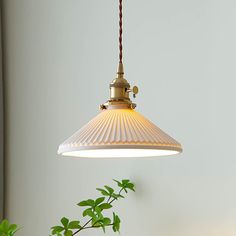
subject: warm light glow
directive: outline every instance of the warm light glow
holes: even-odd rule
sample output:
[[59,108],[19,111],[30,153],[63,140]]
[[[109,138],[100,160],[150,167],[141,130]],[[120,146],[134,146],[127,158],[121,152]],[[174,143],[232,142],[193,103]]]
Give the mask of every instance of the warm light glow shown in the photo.
[[61,154],[64,156],[80,157],[97,158],[115,158],[122,157],[148,157],[167,156],[176,154],[180,153],[178,151],[170,150],[147,149],[96,149],[94,150],[83,150],[71,152],[66,152]]
[[59,146],[58,153],[64,156],[85,157],[101,158],[126,157],[152,157],[165,156],[177,154],[182,151],[181,144],[176,141],[139,113],[132,109],[105,109],[83,127]]

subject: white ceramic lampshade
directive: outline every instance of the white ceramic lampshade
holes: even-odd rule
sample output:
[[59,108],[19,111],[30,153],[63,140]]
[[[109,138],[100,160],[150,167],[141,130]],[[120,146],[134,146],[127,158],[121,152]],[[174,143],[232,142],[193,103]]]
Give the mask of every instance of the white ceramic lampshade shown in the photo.
[[58,153],[67,156],[90,157],[94,157],[98,158],[105,157],[142,157],[163,156],[176,154],[182,151],[181,145],[176,141],[147,119],[133,109],[129,108],[124,108],[121,106],[110,106],[110,108],[102,110],[99,114],[59,146]]

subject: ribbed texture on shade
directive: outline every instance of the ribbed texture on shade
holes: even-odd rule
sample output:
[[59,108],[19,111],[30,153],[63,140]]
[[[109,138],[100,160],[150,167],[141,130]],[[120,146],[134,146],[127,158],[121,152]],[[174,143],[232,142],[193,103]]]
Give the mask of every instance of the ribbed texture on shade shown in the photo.
[[94,118],[59,146],[58,153],[61,154],[68,152],[83,150],[94,149],[147,149],[170,150],[178,152],[182,151],[181,145],[176,141],[147,119],[133,109],[108,109],[103,111]]

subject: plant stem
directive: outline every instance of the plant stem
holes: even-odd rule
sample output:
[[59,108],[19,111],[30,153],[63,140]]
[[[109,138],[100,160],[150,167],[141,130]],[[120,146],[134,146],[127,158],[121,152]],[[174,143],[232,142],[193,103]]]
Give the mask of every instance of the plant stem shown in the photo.
[[86,227],[92,220],[91,218],[90,220],[86,222],[83,226],[72,234],[72,236],[76,235],[78,233],[82,230],[86,228]]
[[[96,228],[100,228],[102,226],[86,226],[88,227],[84,227],[83,229]],[[108,224],[110,225],[105,225],[108,226],[113,226],[113,224]]]
[[110,195],[107,201],[108,204],[109,202],[111,198],[111,197]]
[[[109,204],[113,203],[113,202],[118,199],[114,198],[113,199],[113,200],[109,202]],[[119,196],[123,190],[125,189],[121,188],[118,194]]]
[[[79,229],[72,234],[72,236],[76,235],[77,234],[81,231],[85,229],[91,228],[95,228],[96,227],[97,229],[97,226],[86,226],[93,220],[91,219],[89,220]],[[112,198],[110,197],[109,196],[108,203],[110,204],[114,202],[114,201],[118,199],[114,198],[109,202],[109,200]],[[121,188],[118,195],[122,194],[121,193],[124,189],[125,188]],[[109,224],[111,225],[107,225],[110,226],[114,224]],[[98,227],[100,227],[99,225]]]

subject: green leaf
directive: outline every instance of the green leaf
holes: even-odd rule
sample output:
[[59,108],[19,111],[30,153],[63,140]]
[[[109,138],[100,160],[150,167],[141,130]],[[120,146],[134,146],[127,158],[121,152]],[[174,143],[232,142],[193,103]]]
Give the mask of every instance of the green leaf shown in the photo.
[[117,231],[119,232],[120,228],[120,217],[119,219],[118,215],[116,215],[113,211],[113,227],[112,227],[114,232],[118,232]]
[[108,191],[111,196],[114,192],[114,189],[106,185],[104,186]]
[[94,210],[96,213],[101,213],[102,209],[98,206],[96,206]]
[[9,224],[8,219],[7,221],[6,219],[2,221],[1,224],[1,228],[2,232],[7,233],[9,226]]
[[83,206],[94,206],[95,202],[93,201],[95,200],[90,199],[83,201],[82,201],[76,205]]
[[65,236],[72,236],[73,232],[70,230],[66,230],[64,233]]
[[101,210],[108,209],[112,208],[112,205],[108,203],[101,203],[103,204],[99,205],[99,207]]
[[126,188],[131,189],[129,190],[135,191],[134,186],[134,184],[132,183],[127,183],[126,186]]
[[116,230],[116,226],[114,225],[113,224],[112,228],[114,232],[118,231]]
[[60,226],[55,226],[51,228],[52,230],[52,234],[54,235],[63,231],[64,229],[64,227]]
[[89,205],[90,206],[94,206],[95,205],[95,201],[91,199],[88,199],[87,202]]
[[99,224],[97,219],[92,219],[92,226],[95,227],[99,227],[100,226],[100,222]]
[[119,187],[123,188],[123,190],[127,193],[128,193],[127,189],[129,189],[133,191],[135,191],[134,186],[134,184],[129,181],[131,180],[125,179],[121,181],[122,182],[115,180],[114,180],[118,185]]
[[118,198],[118,194],[113,193],[110,197],[112,197],[117,200]]
[[115,181],[118,185],[118,187],[122,187],[122,183],[120,181],[113,179],[113,181]]
[[105,200],[105,197],[99,197],[101,198],[97,198],[95,201],[95,206],[99,205],[101,203]]
[[87,210],[87,215],[91,217],[92,218],[96,217],[96,216],[92,210],[90,209]]
[[110,224],[111,224],[111,219],[107,217],[103,219],[103,224],[106,226]]
[[79,206],[88,206],[87,201],[82,201],[77,204]]
[[105,234],[105,226],[101,224],[102,229]]
[[81,222],[77,221],[71,221],[68,226],[68,229],[78,229],[82,227],[78,224]]
[[100,191],[102,195],[106,196],[110,196],[109,192],[106,191],[106,190],[99,188],[95,189],[99,191]]
[[127,179],[123,179],[125,180],[122,180],[122,184],[125,185],[129,183],[131,181]]
[[61,220],[61,222],[65,229],[67,228],[69,221],[66,217],[63,217]]
[[97,213],[97,219],[102,220],[103,220],[104,217],[103,216],[101,212],[102,211],[98,212]]
[[17,225],[16,224],[12,224],[10,225],[8,230],[11,232],[13,232],[17,230]]
[[83,214],[83,218],[84,217],[88,215],[88,211],[91,211],[93,209],[91,208],[86,208],[88,209],[84,210],[82,216]]
[[116,223],[120,223],[120,219],[118,215],[116,215]]
[[100,219],[95,217],[93,218],[92,219],[92,225],[97,227],[101,226],[101,223],[103,219]]

